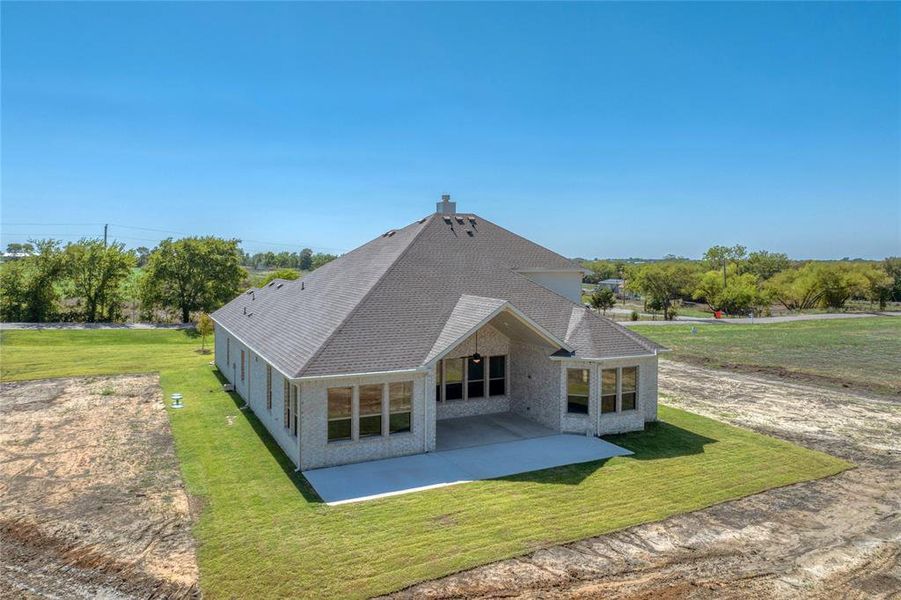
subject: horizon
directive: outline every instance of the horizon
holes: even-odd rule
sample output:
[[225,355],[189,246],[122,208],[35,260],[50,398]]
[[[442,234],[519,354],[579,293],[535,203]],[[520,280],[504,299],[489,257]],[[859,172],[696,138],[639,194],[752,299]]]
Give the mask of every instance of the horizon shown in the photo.
[[2,3],[2,31],[2,246],[43,238],[102,237],[104,223],[110,223],[110,236],[132,248],[188,234],[242,239],[245,252],[316,250],[337,255],[430,213],[443,192],[451,194],[461,212],[475,213],[567,257],[698,257],[716,243],[784,253],[797,260],[880,259],[901,254],[901,8],[896,4],[685,5],[547,4],[513,5],[48,4]]

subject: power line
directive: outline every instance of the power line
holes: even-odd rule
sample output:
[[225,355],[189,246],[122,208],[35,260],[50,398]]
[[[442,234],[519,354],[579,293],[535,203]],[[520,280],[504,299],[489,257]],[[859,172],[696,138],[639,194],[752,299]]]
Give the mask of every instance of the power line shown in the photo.
[[[122,229],[170,234],[184,236],[194,236],[198,234],[172,230],[127,225],[115,223],[106,224],[102,223],[48,223],[2,222],[0,228],[13,227],[49,226],[54,227],[104,227],[104,239],[108,232],[107,227],[117,227]],[[266,246],[303,249],[304,248],[314,248],[319,250],[341,253],[345,252],[346,248],[327,247],[303,242],[287,243],[242,238],[238,235],[237,239],[242,243],[256,244]],[[69,233],[21,232],[11,232],[7,230],[5,236],[13,235],[34,238],[41,236],[52,236],[70,238],[83,238],[100,237],[96,234]],[[152,242],[159,242],[161,238],[151,238],[116,235],[114,233],[109,236],[115,239],[121,239]]]

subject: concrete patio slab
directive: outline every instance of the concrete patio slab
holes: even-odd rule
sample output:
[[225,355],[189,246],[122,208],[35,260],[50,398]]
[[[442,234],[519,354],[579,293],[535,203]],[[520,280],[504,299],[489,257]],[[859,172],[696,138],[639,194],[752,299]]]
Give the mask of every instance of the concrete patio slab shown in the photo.
[[437,451],[449,450],[517,440],[555,435],[555,431],[531,420],[510,412],[498,413],[438,420],[436,426]]
[[325,503],[332,505],[361,501],[485,479],[498,478],[533,471],[573,464],[602,460],[616,456],[631,455],[630,451],[598,438],[568,434],[556,434],[543,437],[518,440],[436,452],[305,471],[303,473]]

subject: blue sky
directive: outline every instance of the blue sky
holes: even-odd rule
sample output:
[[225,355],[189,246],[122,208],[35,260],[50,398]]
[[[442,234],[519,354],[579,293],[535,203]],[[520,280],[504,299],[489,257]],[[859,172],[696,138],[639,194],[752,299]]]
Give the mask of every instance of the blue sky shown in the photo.
[[249,250],[315,249],[344,252],[383,232],[432,212],[441,193],[452,193],[462,211],[472,211],[569,256],[699,256],[710,244],[734,244],[787,252],[795,257],[878,257],[901,253],[901,12],[898,4],[338,4],[128,3],[22,4],[2,3],[2,243],[49,236],[67,240],[100,233],[102,223],[112,223],[111,234],[133,246],[151,244],[171,231],[241,237]]

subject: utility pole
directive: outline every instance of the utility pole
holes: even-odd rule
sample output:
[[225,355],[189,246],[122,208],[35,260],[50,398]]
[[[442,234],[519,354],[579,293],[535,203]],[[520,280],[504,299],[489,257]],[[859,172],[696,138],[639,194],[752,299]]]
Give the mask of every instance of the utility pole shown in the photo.
[[107,245],[108,233],[108,224],[105,224],[104,227],[104,247],[108,246]]
[[723,260],[723,276],[724,290],[727,286],[727,260],[725,257]]

